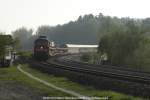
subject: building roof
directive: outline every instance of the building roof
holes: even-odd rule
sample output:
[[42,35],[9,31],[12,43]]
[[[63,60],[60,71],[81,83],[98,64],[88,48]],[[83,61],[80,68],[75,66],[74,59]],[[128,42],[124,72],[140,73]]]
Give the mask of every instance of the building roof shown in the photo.
[[66,44],[67,47],[78,47],[83,48],[81,47],[92,48],[97,48],[99,46],[97,45],[85,45],[73,44]]

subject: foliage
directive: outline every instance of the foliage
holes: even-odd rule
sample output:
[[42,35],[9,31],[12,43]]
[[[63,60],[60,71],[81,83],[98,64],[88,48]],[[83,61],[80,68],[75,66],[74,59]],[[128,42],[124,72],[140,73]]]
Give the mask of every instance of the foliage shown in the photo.
[[94,53],[90,52],[92,53],[85,53],[81,55],[80,59],[81,61],[93,64],[100,64],[101,62],[101,58],[102,60],[101,55],[102,54],[98,53],[92,52]]
[[89,62],[90,58],[91,60],[91,55],[90,55],[86,53],[82,55],[80,59],[82,60],[80,61]]
[[[47,36],[50,39],[48,40],[55,41],[55,42],[60,44],[69,43],[90,44],[94,44],[98,43],[97,33],[98,29],[98,21],[95,16],[94,17],[91,13],[90,15],[80,16],[77,20],[73,22],[74,21],[70,21],[69,23],[62,25],[58,25],[54,27],[48,26],[40,26],[37,31],[37,35],[43,35],[43,34]],[[86,35],[86,39],[85,37]]]
[[6,51],[6,46],[10,46],[13,45],[13,40],[11,35],[0,35],[0,58],[4,56]]
[[[122,20],[121,24],[119,23],[113,23],[114,19],[110,18],[112,19],[107,19],[101,27],[104,30],[99,34],[103,34],[100,38],[99,47],[99,51],[103,53],[106,53],[108,57],[108,62],[112,65],[126,65],[135,66],[139,69],[140,68],[145,67],[150,65],[150,61],[149,56],[150,58],[148,51],[150,50],[148,44],[150,43],[149,36],[148,28],[144,28],[146,27],[150,27],[150,26],[146,25],[142,22],[138,20],[130,19],[120,19]],[[109,27],[106,27],[107,26]]]
[[27,50],[32,47],[29,46],[31,46],[30,43],[31,45],[31,40],[30,39],[32,36],[33,31],[34,30],[30,29],[29,30],[24,27],[20,28],[12,32],[13,37],[15,38],[17,44],[18,43],[17,45],[16,43],[16,48],[18,49],[22,49],[21,48],[25,50]]
[[[114,27],[114,25],[111,32],[111,29],[109,34],[105,34],[101,39],[99,46],[99,50],[102,52],[103,52],[107,53],[109,61],[111,64],[118,65],[125,63],[125,59],[132,54],[132,52],[136,49],[136,45],[138,45],[138,38],[139,38],[137,34],[133,35],[135,34],[130,33],[130,31],[128,32],[121,30],[121,28],[119,27]],[[130,28],[130,27],[131,26],[127,27]]]
[[25,61],[30,59],[31,57],[32,59],[32,52],[28,51],[21,51],[19,52],[18,53],[18,54],[20,58],[20,60]]
[[[78,19],[74,21],[69,21],[71,22],[62,25],[52,26],[54,27],[47,25],[39,26],[37,30],[35,35],[31,35],[33,31],[31,29],[27,30],[26,28],[20,28],[12,32],[17,41],[20,41],[20,44],[17,44],[16,48],[18,48],[22,47],[22,50],[32,50],[34,41],[38,35],[46,35],[50,41],[53,41],[59,44],[71,43],[76,44],[98,44],[100,40],[100,44],[104,44],[102,43],[105,42],[105,45],[100,45],[101,51],[103,52],[107,50],[110,62],[116,64],[131,63],[131,60],[129,63],[129,58],[133,58],[135,50],[140,47],[139,46],[140,42],[143,37],[141,37],[141,33],[145,35],[145,37],[150,37],[150,18],[142,19],[121,18],[106,16],[100,13],[100,14],[95,16],[91,14],[81,16],[80,15]],[[109,51],[108,47],[109,48],[111,49]],[[102,47],[105,46],[105,48]],[[121,49],[116,49],[119,48]]]
[[150,71],[150,52],[149,54],[150,48],[150,40],[149,39],[145,39],[140,45],[138,49],[135,50],[133,58],[133,62],[129,62],[132,64],[130,65],[135,65],[136,68],[142,71]]

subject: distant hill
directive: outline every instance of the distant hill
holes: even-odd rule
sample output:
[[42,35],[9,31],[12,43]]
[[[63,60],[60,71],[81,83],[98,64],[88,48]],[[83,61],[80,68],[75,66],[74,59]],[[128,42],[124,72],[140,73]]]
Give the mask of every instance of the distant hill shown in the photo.
[[56,42],[60,44],[67,43],[84,44],[97,44],[99,39],[98,37],[99,21],[98,17],[96,17],[91,14],[90,15],[86,15],[82,17],[80,16],[76,21],[72,22],[72,21],[66,24],[62,25],[58,25],[55,27],[46,26],[42,26],[38,28],[37,33],[38,35],[42,35],[44,34],[51,40]]
[[32,29],[28,30],[25,28],[24,27],[16,30],[12,32],[12,33],[14,37],[18,37],[20,39],[21,45],[23,49],[31,49],[33,46],[33,41],[36,39],[37,35],[46,35],[50,41],[53,41],[57,43],[58,44],[67,44],[65,43],[74,44],[98,44],[100,39],[101,38],[103,34],[108,34],[113,31],[115,31],[115,25],[120,26],[122,30],[127,30],[127,29],[126,25],[129,20],[133,20],[137,25],[141,26],[141,29],[147,30],[147,34],[149,37],[150,27],[150,18],[142,19],[123,18],[112,17],[108,16],[104,16],[104,15],[100,13],[99,15],[95,16],[91,14],[80,16],[79,17],[76,21],[71,21],[68,23],[51,27],[52,26],[48,26],[42,25],[44,26],[39,26],[37,30],[36,31],[36,35],[32,35]]

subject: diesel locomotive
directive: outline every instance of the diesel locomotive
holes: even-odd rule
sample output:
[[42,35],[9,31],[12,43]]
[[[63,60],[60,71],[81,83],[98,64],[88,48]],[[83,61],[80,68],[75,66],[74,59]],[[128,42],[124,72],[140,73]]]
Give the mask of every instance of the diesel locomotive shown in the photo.
[[50,42],[47,38],[46,36],[39,36],[34,42],[34,58],[37,60],[44,61],[48,59],[48,58],[53,56],[67,53],[67,48],[65,48],[55,47],[57,46],[53,43],[55,42]]

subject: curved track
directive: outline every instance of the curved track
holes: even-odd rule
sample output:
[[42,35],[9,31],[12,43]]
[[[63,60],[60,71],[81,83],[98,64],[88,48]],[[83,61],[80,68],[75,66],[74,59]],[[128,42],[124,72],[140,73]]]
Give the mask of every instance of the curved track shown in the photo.
[[78,82],[81,83],[89,85],[90,84],[94,86],[94,87],[98,87],[106,89],[110,89],[115,91],[124,92],[122,93],[132,94],[137,96],[150,97],[149,92],[150,94],[150,73],[141,72],[128,69],[114,66],[98,65],[94,65],[80,62],[69,59],[62,57],[54,57],[45,62],[39,62],[32,60],[28,62],[31,64],[31,67],[38,69],[44,72],[51,73],[51,74],[65,76]]
[[38,62],[34,62],[34,64],[36,63],[36,65],[40,65],[41,68],[46,68],[44,69],[49,70],[49,68],[53,68],[51,67],[58,69],[66,70],[80,73],[84,73],[89,75],[98,76],[96,77],[101,76],[112,78],[116,78],[120,80],[122,80],[134,82],[145,84],[150,84],[150,73],[135,71],[137,70],[132,70],[124,68],[121,68],[113,66],[99,65],[95,65],[84,63],[79,62],[68,59],[64,59],[64,56],[63,58],[61,57],[56,57],[58,58],[53,58],[45,62]]
[[107,67],[103,65],[99,66],[83,63],[75,61],[64,59],[59,58],[51,60],[50,60],[47,62],[45,62],[41,63],[48,66],[51,65],[55,65],[55,67],[62,69],[84,73],[97,76],[103,76],[113,78],[118,78],[118,79],[130,81],[135,82],[147,84],[150,84],[150,74],[148,73],[142,72],[126,69],[124,67],[124,69],[116,67],[110,66],[111,67],[107,66]]

